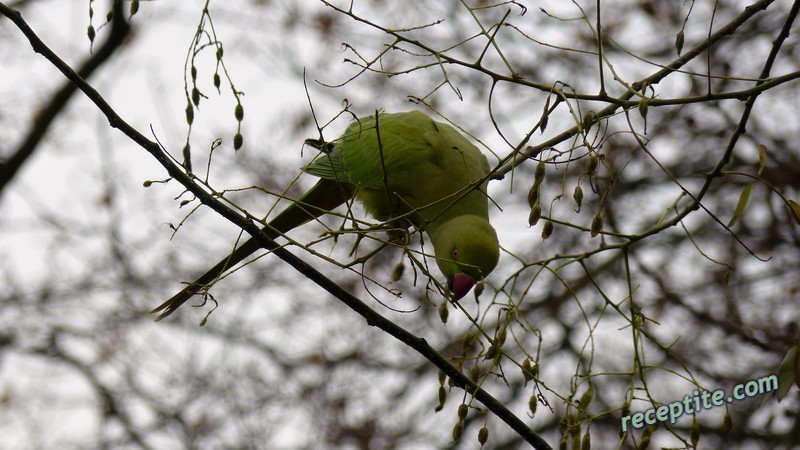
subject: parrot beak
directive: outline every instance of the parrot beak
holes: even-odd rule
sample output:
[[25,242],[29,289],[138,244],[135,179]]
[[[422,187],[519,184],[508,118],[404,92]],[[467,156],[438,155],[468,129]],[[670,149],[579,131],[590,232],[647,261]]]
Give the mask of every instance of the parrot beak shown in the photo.
[[453,276],[447,278],[447,283],[448,287],[453,294],[453,301],[458,301],[468,293],[476,283],[476,280],[471,276],[464,273],[458,273]]

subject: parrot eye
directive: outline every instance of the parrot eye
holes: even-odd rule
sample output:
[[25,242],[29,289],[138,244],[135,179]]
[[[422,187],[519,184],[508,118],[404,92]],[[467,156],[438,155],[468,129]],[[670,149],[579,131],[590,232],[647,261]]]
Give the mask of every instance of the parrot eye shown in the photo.
[[453,248],[452,252],[451,253],[451,257],[454,259],[458,259],[458,253],[459,255],[458,248]]

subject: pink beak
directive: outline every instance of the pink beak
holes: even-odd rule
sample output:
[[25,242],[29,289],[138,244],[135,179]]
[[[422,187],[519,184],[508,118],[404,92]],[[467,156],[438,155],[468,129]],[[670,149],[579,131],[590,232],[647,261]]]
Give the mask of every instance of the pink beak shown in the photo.
[[476,284],[476,280],[467,274],[459,273],[447,279],[448,286],[453,295],[453,301],[457,301],[464,297],[472,288]]

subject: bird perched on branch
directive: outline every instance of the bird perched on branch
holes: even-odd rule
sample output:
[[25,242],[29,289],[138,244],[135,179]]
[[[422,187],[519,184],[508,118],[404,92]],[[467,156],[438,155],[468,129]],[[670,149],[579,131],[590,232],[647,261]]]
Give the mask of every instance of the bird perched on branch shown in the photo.
[[[333,210],[355,196],[372,216],[381,221],[394,221],[404,227],[411,226],[426,232],[433,246],[437,264],[444,276],[455,301],[468,293],[477,281],[487,276],[495,267],[499,258],[499,242],[495,231],[489,221],[486,187],[490,170],[487,159],[480,150],[450,125],[435,121],[421,111],[383,113],[361,118],[350,124],[342,136],[324,149],[303,171],[321,178],[317,184],[268,223],[262,231],[271,238],[276,238],[291,230]],[[229,269],[259,249],[259,245],[252,237],[183,290],[150,312],[160,314],[156,320],[163,319]]]

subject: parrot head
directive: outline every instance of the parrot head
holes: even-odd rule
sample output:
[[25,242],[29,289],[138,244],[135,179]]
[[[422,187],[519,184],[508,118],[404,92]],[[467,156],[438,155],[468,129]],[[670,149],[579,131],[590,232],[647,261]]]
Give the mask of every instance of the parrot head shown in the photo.
[[437,229],[431,237],[434,247],[437,264],[447,279],[447,285],[453,295],[454,302],[465,296],[478,281],[489,275],[498,263],[499,257],[499,242],[495,231],[486,219],[478,216],[470,215],[464,215],[450,220]]

